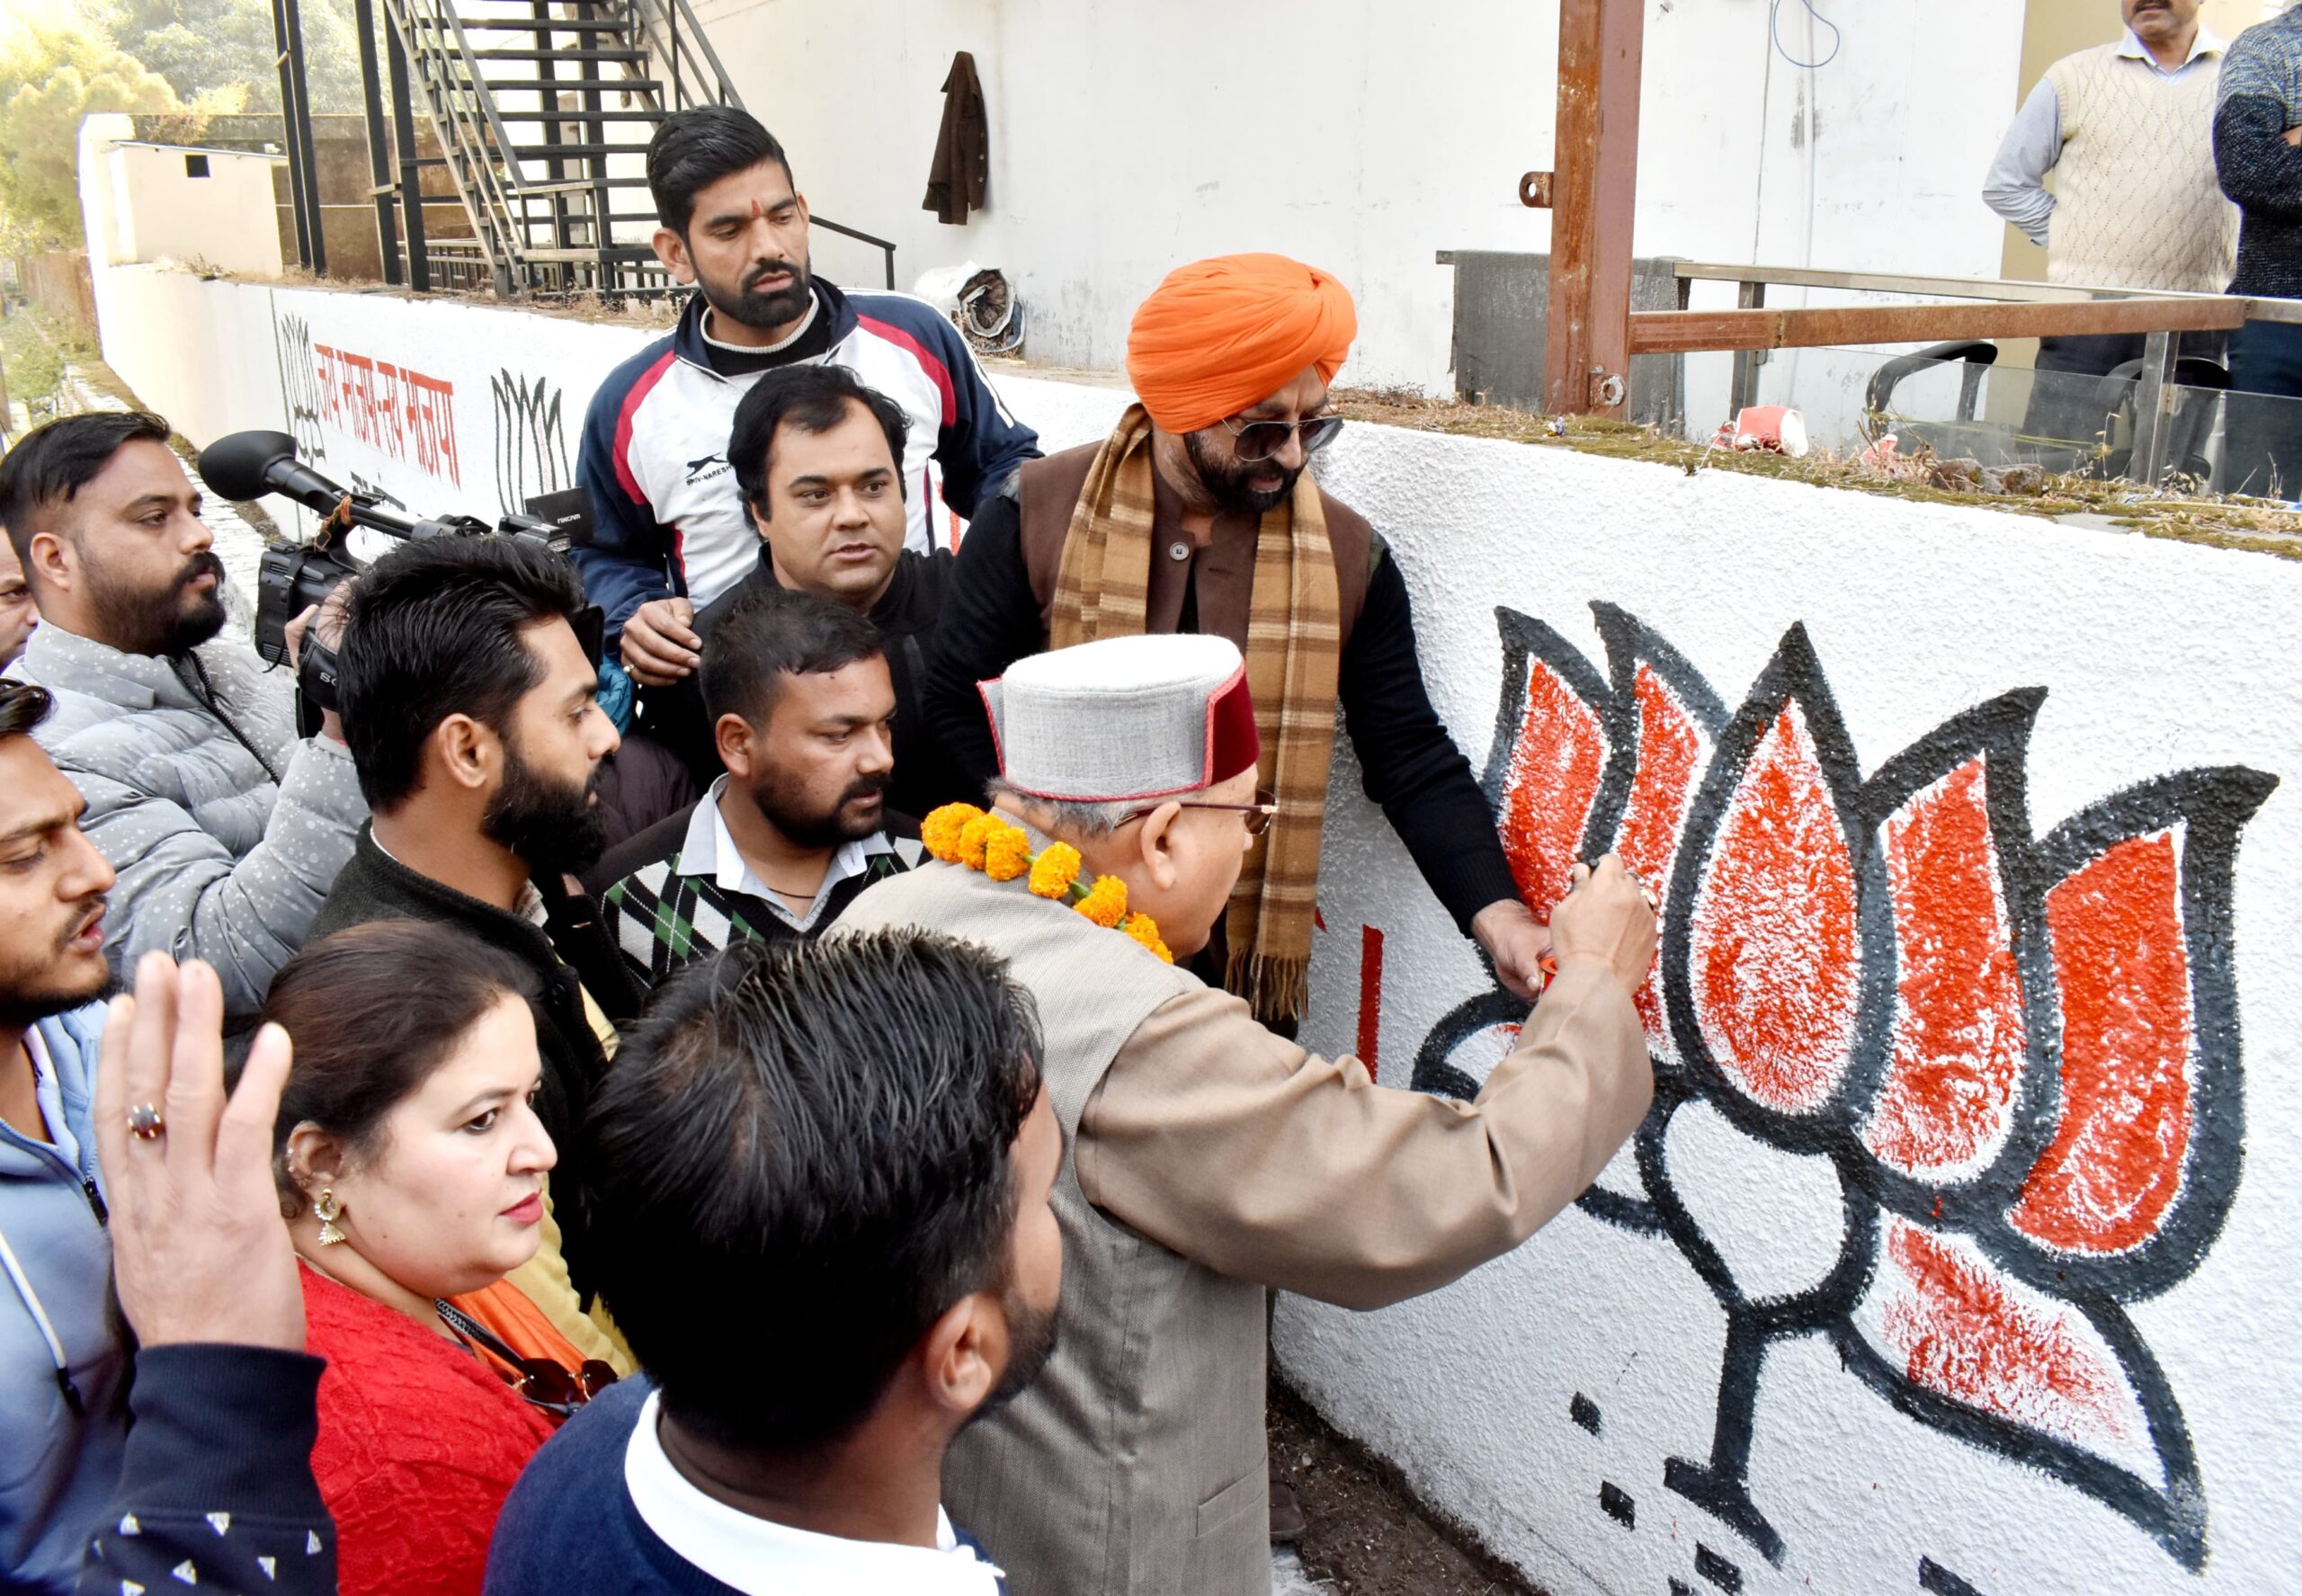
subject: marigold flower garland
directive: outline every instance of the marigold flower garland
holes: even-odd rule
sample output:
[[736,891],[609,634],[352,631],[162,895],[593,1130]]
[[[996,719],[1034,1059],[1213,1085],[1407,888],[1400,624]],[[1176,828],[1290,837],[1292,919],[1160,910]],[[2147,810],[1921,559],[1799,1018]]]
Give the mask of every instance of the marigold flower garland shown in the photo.
[[1118,929],[1166,963],[1174,962],[1151,915],[1128,912],[1126,883],[1115,876],[1098,876],[1091,886],[1079,882],[1083,859],[1073,845],[1057,841],[1035,855],[1031,852],[1028,833],[968,803],[945,805],[930,813],[922,823],[922,839],[928,852],[941,861],[963,865],[1001,882],[1026,878],[1028,889],[1036,896],[1070,905],[1099,926]]

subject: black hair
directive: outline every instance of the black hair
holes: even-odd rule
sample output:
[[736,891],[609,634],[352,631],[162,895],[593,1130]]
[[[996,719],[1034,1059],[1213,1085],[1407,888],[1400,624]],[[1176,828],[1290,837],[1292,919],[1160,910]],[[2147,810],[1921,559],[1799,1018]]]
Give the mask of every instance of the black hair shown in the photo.
[[44,688],[11,679],[0,679],[0,738],[29,735],[47,718],[52,706],[52,697]]
[[667,984],[604,1079],[586,1119],[584,1167],[593,1173],[589,1271],[670,1415],[707,1440],[761,1455],[802,1456],[852,1433],[933,1322],[965,1295],[1006,1282],[1017,1205],[1012,1150],[1039,1090],[1040,1036],[1033,1001],[988,950],[935,932],[884,930],[860,936],[740,945]]
[[515,703],[542,680],[541,662],[521,635],[524,629],[556,619],[573,620],[585,605],[580,581],[567,560],[540,543],[518,537],[439,537],[400,544],[354,579],[339,648],[338,706],[362,792],[372,810],[387,811],[414,793],[420,779],[423,748],[433,730],[451,714],[463,713],[505,735]]
[[31,566],[30,550],[37,513],[60,502],[67,502],[104,469],[120,449],[133,441],[147,440],[166,445],[172,433],[168,422],[157,415],[141,411],[82,413],[56,419],[27,432],[0,462],[0,517],[28,574]]
[[309,1121],[339,1140],[355,1156],[374,1152],[383,1122],[394,1108],[419,1089],[460,1039],[505,995],[533,1001],[539,983],[528,965],[456,926],[440,922],[383,920],[349,927],[307,946],[275,974],[258,1019],[282,1025],[293,1044],[293,1057],[273,1128],[274,1177],[289,1217],[300,1210],[301,1192],[286,1169],[285,1145],[296,1126]]
[[749,589],[715,626],[702,651],[701,691],[709,724],[732,712],[755,726],[763,725],[782,691],[786,674],[833,673],[862,659],[882,656],[886,648],[877,627],[854,611],[813,593],[762,585]]
[[691,218],[695,197],[701,189],[729,175],[771,161],[781,165],[788,181],[791,180],[791,167],[781,144],[752,114],[736,106],[706,105],[676,111],[664,119],[650,139],[646,155],[646,176],[661,224],[685,238]]
[[768,471],[775,436],[786,424],[813,435],[828,432],[849,420],[849,405],[861,404],[885,433],[899,492],[908,497],[903,465],[909,419],[897,400],[862,383],[849,368],[827,363],[809,363],[771,370],[759,377],[736,406],[728,451],[742,499],[763,519],[769,518]]

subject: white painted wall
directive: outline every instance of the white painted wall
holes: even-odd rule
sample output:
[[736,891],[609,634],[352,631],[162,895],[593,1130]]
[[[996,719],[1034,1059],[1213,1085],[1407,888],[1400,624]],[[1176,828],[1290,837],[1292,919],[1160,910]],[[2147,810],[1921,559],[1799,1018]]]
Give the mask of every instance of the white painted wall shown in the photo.
[[[1518,204],[1519,174],[1552,165],[1557,0],[1468,0],[1418,7],[1358,0],[1244,6],[1205,0],[1143,4],[1020,0],[707,0],[699,14],[748,104],[789,148],[801,189],[824,214],[897,241],[899,279],[968,258],[1004,269],[1030,306],[1032,360],[1116,370],[1131,309],[1169,268],[1205,254],[1258,248],[1293,254],[1335,272],[1357,294],[1362,331],[1346,381],[1448,390],[1452,279],[1432,258],[1439,248],[1547,249],[1548,218]],[[1819,7],[1845,31],[1835,60],[1806,73],[1770,49],[1765,0],[1648,0],[1636,250],[1702,259],[1995,276],[2002,227],[1976,194],[2014,102],[2021,9],[2003,0],[1878,0]],[[989,206],[964,227],[943,226],[920,206],[942,105],[939,86],[955,49],[975,54],[990,116]],[[818,259],[839,281],[876,281],[877,254],[818,232]],[[1799,59],[1828,53],[1826,29],[1809,52],[1806,11],[1784,7],[1782,42]]]
[[[119,112],[85,118],[80,136],[81,189],[92,259],[114,263],[164,261],[195,262],[237,275],[277,279],[282,271],[272,173],[283,158],[241,151],[192,149],[134,143],[131,120]],[[186,155],[206,158],[207,176],[190,176]]]
[[[2155,1485],[2186,1436],[2205,1526],[2199,1574],[2074,1480],[2068,1455],[2028,1464],[1913,1418],[1856,1378],[1824,1333],[1793,1334],[1767,1350],[1751,1405],[1750,1497],[1781,1538],[1780,1565],[1664,1480],[1668,1458],[1707,1456],[1719,1403],[1725,1315],[1676,1244],[1570,1211],[1518,1252],[1418,1302],[1365,1315],[1284,1299],[1275,1332],[1280,1364],[1332,1421],[1398,1464],[1413,1485],[1554,1592],[1649,1596],[1677,1583],[1708,1592],[1699,1556],[1731,1562],[1752,1595],[1914,1592],[1924,1558],[1984,1593],[2251,1596],[2290,1589],[2302,1380],[2280,1351],[2301,1282],[2293,1222],[2302,1186],[2302,686],[2281,663],[2302,592],[2302,566],[2256,556],[1718,473],[1698,474],[1540,448],[1357,426],[1325,458],[1327,484],[1387,532],[1413,592],[1433,700],[1476,765],[1486,762],[1503,686],[1496,607],[1520,611],[1604,671],[1591,603],[1617,604],[1649,625],[1734,710],[1794,625],[1804,625],[1864,779],[1951,717],[2017,688],[2047,690],[2028,748],[2028,833],[1998,843],[2015,851],[2097,800],[2178,771],[2239,765],[2282,779],[2244,832],[2226,922],[2203,885],[2185,923],[2228,934],[2237,1027],[2183,1066],[2223,1069],[2237,1088],[2195,1115],[2193,1142],[2243,1147],[2227,1220],[2169,1288],[2113,1299],[2134,1337],[2123,1363],[2051,1292],[1998,1285],[2055,1359],[1985,1334],[1939,1337],[1936,1348],[1983,1389]],[[289,424],[273,330],[300,321],[306,341],[408,365],[453,384],[460,469],[454,481],[318,423],[329,471],[366,475],[422,508],[492,511],[504,437],[490,382],[504,370],[549,379],[572,424],[602,371],[647,334],[489,308],[220,282],[134,265],[95,274],[107,360],[198,442],[238,427]],[[1357,786],[1347,744],[1337,750],[1307,1041],[1325,1050],[1352,1047],[1368,1009],[1361,956],[1371,926],[1387,950],[1372,1021],[1383,1083],[1404,1086],[1432,1028],[1491,985]],[[1665,1143],[1669,1179],[1745,1289],[1803,1291],[1834,1246],[1837,1176],[1727,1124],[1713,1092],[1681,1110]],[[1052,449],[1097,437],[1126,402],[1120,390],[999,374],[1002,394]],[[2155,1434],[2135,1414],[2132,1369],[2154,1369],[2172,1415]],[[2102,1415],[2108,1440],[2074,1430],[2054,1377]],[[1484,1032],[1450,1060],[1477,1077],[1501,1044]],[[1876,1292],[1851,1316],[1903,1352]],[[1807,967],[1778,960],[1747,979],[1809,984]],[[1602,1482],[1632,1500],[1633,1529],[1601,1509]],[[2028,1087],[2054,1119],[2054,1081],[2031,1062]],[[1601,1184],[1636,1197],[1638,1178],[1619,1160]],[[1569,1419],[1576,1395],[1594,1404],[1596,1433]],[[2183,1190],[2230,1194],[2194,1165]]]

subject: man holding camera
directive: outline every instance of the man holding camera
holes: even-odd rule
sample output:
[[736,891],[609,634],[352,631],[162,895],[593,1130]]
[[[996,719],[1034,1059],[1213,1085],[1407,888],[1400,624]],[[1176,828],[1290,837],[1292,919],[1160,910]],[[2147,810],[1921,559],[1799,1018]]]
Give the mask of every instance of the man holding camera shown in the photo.
[[[169,424],[150,413],[127,412],[69,415],[31,432],[0,463],[0,514],[43,618],[9,674],[49,688],[56,709],[34,736],[87,801],[82,828],[117,872],[104,950],[115,970],[153,950],[214,967],[229,1015],[253,1014],[276,970],[301,946],[368,814],[340,728],[330,715],[315,738],[298,737],[290,678],[269,674],[245,642],[221,639],[225,570],[197,513],[201,496],[168,446]],[[299,645],[306,618],[299,617],[290,644]]]

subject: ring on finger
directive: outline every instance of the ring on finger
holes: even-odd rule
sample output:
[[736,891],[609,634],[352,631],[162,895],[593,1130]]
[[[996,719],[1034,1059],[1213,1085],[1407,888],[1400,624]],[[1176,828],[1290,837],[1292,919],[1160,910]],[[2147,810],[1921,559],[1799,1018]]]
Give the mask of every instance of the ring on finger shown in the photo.
[[147,1142],[159,1139],[165,1132],[165,1119],[158,1107],[149,1102],[136,1104],[128,1112],[128,1126],[131,1135],[139,1140]]

